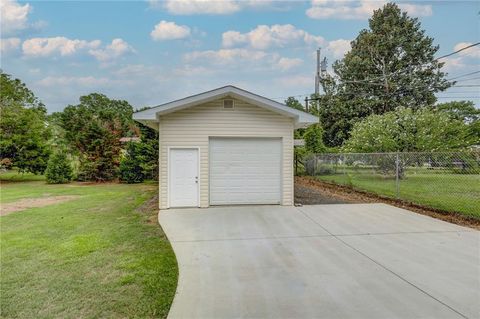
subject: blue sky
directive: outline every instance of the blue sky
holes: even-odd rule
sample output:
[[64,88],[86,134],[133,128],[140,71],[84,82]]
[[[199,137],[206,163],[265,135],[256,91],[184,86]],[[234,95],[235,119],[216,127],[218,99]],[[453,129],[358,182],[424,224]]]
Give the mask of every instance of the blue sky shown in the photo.
[[[282,102],[288,96],[301,96],[312,92],[314,83],[315,49],[319,47],[328,59],[330,72],[332,63],[343,55],[360,30],[368,26],[368,18],[373,10],[381,6],[385,1],[349,1],[327,0],[302,1],[236,0],[212,1],[187,0],[147,1],[31,1],[1,0],[1,69],[24,81],[46,105],[50,112],[62,110],[66,105],[77,103],[79,96],[93,92],[106,93],[110,98],[125,99],[136,108],[151,106],[228,84],[232,84]],[[438,56],[446,54],[471,43],[478,42],[480,37],[480,1],[410,1],[397,3],[408,13],[419,18],[425,31],[440,47]],[[478,46],[443,60],[450,77],[480,70],[480,49]],[[479,87],[456,87],[438,95],[440,101],[455,99],[470,99],[480,106]],[[460,78],[458,85],[480,85],[479,74]]]

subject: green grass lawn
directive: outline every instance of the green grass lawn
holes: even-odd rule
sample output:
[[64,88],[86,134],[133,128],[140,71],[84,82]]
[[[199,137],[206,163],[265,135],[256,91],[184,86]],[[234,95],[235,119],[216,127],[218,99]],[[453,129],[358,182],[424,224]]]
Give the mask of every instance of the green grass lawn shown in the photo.
[[11,181],[1,184],[1,204],[24,198],[59,195],[79,195],[74,200],[43,207],[24,210],[0,217],[1,265],[1,318],[99,318],[166,317],[176,289],[178,272],[175,256],[168,241],[156,221],[156,201],[150,201],[158,191],[155,184],[128,185],[124,184],[96,184],[90,185],[75,183],[64,185],[47,185],[37,177],[33,178],[26,176],[14,178],[2,174],[1,178]]
[[[431,172],[424,170],[416,170],[414,171],[407,171],[406,177],[400,181],[400,185],[399,194],[401,199],[422,205],[447,211],[458,212],[463,214],[480,218],[480,174],[450,174],[438,172]],[[357,189],[362,190],[389,197],[395,198],[396,194],[395,177],[386,177],[380,174],[374,174],[370,171],[365,170],[356,171],[351,170],[342,175],[342,173],[318,176],[315,177],[321,180],[352,186]]]

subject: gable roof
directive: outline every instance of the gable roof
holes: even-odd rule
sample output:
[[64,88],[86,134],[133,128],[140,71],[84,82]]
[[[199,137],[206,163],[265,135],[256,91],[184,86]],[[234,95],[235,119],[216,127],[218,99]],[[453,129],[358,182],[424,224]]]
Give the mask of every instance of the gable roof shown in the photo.
[[319,118],[310,114],[287,106],[283,104],[264,97],[230,85],[201,93],[167,103],[159,105],[143,111],[137,112],[133,114],[133,119],[146,125],[157,128],[154,123],[158,123],[158,116],[163,115],[204,103],[223,97],[232,97],[269,110],[271,111],[294,119],[296,128],[305,127],[319,122]]

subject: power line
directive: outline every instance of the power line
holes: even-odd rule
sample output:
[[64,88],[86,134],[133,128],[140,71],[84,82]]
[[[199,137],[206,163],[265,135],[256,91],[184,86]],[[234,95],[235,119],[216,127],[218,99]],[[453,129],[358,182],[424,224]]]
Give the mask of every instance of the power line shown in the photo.
[[463,51],[469,49],[478,45],[480,45],[480,42],[479,42],[472,44],[465,47],[459,49],[453,52],[440,57],[434,60],[437,61],[441,59],[448,57]]
[[456,81],[457,83],[462,82],[474,80],[480,79],[480,77],[473,77],[475,78],[462,79],[458,81]]
[[466,94],[477,93],[477,91],[449,91],[447,92],[440,92],[436,94]]
[[435,98],[441,98],[439,99],[443,98],[456,99],[480,99],[480,96],[438,96]]
[[474,71],[476,72],[472,72],[465,74],[459,75],[452,78],[446,79],[450,81],[451,80],[457,79],[460,78],[471,75],[475,74],[480,73],[480,71]]
[[[363,80],[345,80],[341,82],[348,83],[362,83],[372,85],[384,85],[384,83],[372,82],[370,81],[374,80],[385,79],[386,77],[390,77],[394,75],[403,73],[407,71],[413,67],[421,67],[429,64],[430,63],[426,63],[416,66],[410,66],[405,69],[398,70],[387,75],[388,76],[384,76]],[[480,42],[477,42],[462,48],[450,53],[437,58],[432,61],[437,61],[444,58],[454,55],[458,53],[476,46],[480,45]],[[316,100],[319,98],[310,99],[307,97],[312,94],[303,94],[301,95],[297,95],[285,97],[271,98],[274,99],[282,99],[290,97],[301,97],[305,96],[309,100]],[[446,80],[448,81],[459,78],[474,74],[480,73],[480,71],[471,72],[471,73],[460,75]],[[480,87],[480,85],[453,85],[452,87]],[[396,94],[401,93],[407,89],[405,89],[395,92]],[[474,80],[472,79],[466,79],[462,81]]]

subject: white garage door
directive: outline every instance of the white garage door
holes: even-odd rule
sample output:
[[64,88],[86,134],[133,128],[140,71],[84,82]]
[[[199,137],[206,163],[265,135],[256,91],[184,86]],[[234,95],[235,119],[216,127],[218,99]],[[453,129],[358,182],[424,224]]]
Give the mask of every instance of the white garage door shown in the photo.
[[210,205],[240,204],[279,204],[281,199],[281,170],[282,154],[281,139],[265,138],[210,138]]

